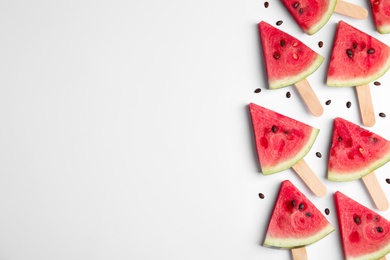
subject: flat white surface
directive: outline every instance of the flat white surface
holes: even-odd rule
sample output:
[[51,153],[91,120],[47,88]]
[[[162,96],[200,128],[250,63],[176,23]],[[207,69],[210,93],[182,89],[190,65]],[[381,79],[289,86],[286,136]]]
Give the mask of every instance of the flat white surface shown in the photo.
[[[112,0],[26,1],[28,0],[0,1],[0,260],[142,259],[222,259],[226,260],[291,259],[290,251],[270,249],[261,246],[270,213],[281,181],[288,178],[323,211],[328,207],[331,213],[327,218],[337,228],[337,223],[333,201],[333,192],[339,190],[369,207],[375,209],[361,181],[336,183],[326,180],[326,164],[333,119],[336,115],[360,124],[356,95],[353,88],[336,89],[325,86],[326,69],[336,22],[342,19],[390,45],[390,35],[380,35],[375,31],[371,15],[363,22],[335,14],[324,28],[313,36],[304,35],[279,1],[271,1],[268,9],[264,8],[264,1],[202,0],[132,1]],[[260,174],[255,152],[247,107],[248,102],[254,102],[321,129],[318,139],[305,159],[329,189],[326,198],[314,197],[291,169],[271,176]],[[297,37],[326,58],[321,68],[308,79],[326,110],[321,118],[312,117],[302,103],[294,86],[272,91],[267,89],[263,63],[261,59],[257,24],[261,19],[275,25],[276,21],[284,20],[279,28]],[[371,130],[390,140],[390,73],[380,78],[381,86],[370,85],[378,122]],[[338,230],[307,248],[309,259],[342,259]],[[390,186],[384,180],[390,176],[390,163],[376,171],[380,183],[390,199]],[[350,1],[368,8],[368,0]],[[385,112],[389,117],[379,118],[378,112]],[[284,96],[288,90],[293,95],[289,100]],[[390,219],[390,211],[379,213]],[[350,110],[344,105],[348,101],[353,102]],[[258,192],[265,194],[265,199],[259,200]],[[315,156],[317,150],[323,154],[322,159]],[[330,98],[332,102],[328,107],[323,103]],[[325,42],[322,49],[317,44],[319,40]],[[255,95],[254,90],[260,87],[263,91]]]

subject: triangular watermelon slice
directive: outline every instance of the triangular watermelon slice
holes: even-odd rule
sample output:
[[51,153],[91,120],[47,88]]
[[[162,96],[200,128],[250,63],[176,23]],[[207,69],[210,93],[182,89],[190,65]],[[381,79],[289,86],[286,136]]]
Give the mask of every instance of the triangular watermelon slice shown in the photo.
[[386,163],[390,160],[390,142],[382,137],[344,119],[340,118],[334,118],[334,124],[332,142],[330,149],[328,165],[328,179],[335,181],[348,181],[360,178],[368,174]]
[[318,209],[309,201],[307,197],[298,190],[288,179],[282,182],[280,189],[269,223],[264,242],[264,246],[283,248],[292,248],[305,246],[313,243],[321,239],[333,231],[335,230]]
[[346,260],[360,260],[379,259],[390,252],[390,222],[378,214],[340,192],[336,192],[334,195],[342,245],[345,257]]
[[343,87],[350,86],[358,86],[367,84],[377,79],[387,72],[390,67],[390,48],[382,42],[371,36],[342,21],[339,21],[333,45],[328,71],[327,80],[326,84],[329,86]]
[[282,2],[285,6],[291,15],[304,32],[310,35],[314,34],[318,31],[325,25],[332,15],[336,5],[337,0],[299,0],[301,1],[293,0],[282,0]]
[[319,130],[296,120],[250,102],[249,107],[254,133],[258,157],[262,169],[262,173],[266,175],[282,171],[293,166],[306,155],[311,148],[319,132]]
[[384,34],[390,33],[390,1],[386,0],[370,0],[371,9],[374,21],[376,28],[379,33]]
[[306,78],[315,71],[316,71],[323,61],[323,57],[318,54],[311,49],[296,38],[278,29],[263,21],[258,24],[266,70],[270,89],[276,89],[294,84]]

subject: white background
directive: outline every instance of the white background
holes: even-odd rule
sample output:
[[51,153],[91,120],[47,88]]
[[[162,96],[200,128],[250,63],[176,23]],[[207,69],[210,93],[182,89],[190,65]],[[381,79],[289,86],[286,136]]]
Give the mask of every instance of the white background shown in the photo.
[[[326,179],[326,165],[333,120],[338,115],[360,125],[355,89],[351,88],[336,89],[325,85],[326,69],[336,23],[342,19],[390,45],[390,35],[381,35],[375,31],[371,15],[364,21],[354,20],[335,13],[321,31],[312,36],[305,35],[294,22],[280,2],[271,0],[267,10],[263,1],[203,0],[132,1],[112,0],[29,1],[28,0],[0,1],[0,260],[123,259],[222,259],[226,260],[291,259],[290,251],[270,249],[261,246],[270,213],[282,179],[289,179],[318,206],[321,212],[328,207],[331,213],[326,218],[337,228],[337,224],[332,193],[339,190],[370,208],[375,209],[361,181],[334,183]],[[256,157],[247,107],[248,102],[254,102],[321,129],[318,139],[305,159],[329,189],[326,198],[316,198],[291,169],[271,176],[261,175]],[[279,20],[284,20],[279,28],[298,38],[326,58],[324,64],[308,79],[324,107],[324,116],[317,118],[308,113],[293,86],[277,90],[267,90],[257,26],[262,19],[273,25]],[[389,73],[380,79],[381,86],[370,85],[378,123],[371,130],[390,140]],[[342,259],[338,229],[333,233],[307,248],[309,259]],[[390,186],[384,180],[390,176],[390,163],[376,171],[380,183],[390,198]],[[368,1],[356,0],[356,4],[369,8]],[[390,219],[390,210],[379,213]],[[379,111],[388,114],[386,118],[378,117]],[[351,109],[344,106],[348,100],[352,102]],[[284,96],[288,90],[292,95],[289,100]],[[323,49],[317,46],[319,40],[324,42]],[[258,192],[265,194],[265,199],[259,199]],[[263,89],[259,94],[253,93],[256,88]],[[317,158],[315,152],[322,152],[322,158]],[[324,104],[329,98],[332,102],[328,107]]]

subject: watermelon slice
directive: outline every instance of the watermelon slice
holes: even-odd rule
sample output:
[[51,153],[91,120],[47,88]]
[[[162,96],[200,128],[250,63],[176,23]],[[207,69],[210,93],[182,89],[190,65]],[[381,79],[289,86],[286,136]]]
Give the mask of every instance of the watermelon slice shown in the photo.
[[269,223],[264,242],[264,246],[283,248],[291,248],[300,247],[311,244],[321,239],[333,231],[335,230],[317,208],[309,201],[307,197],[303,194],[289,181],[285,179],[282,183]]
[[360,260],[379,259],[390,252],[390,222],[378,214],[340,192],[336,192],[334,195],[338,220],[344,255],[346,260]]
[[386,163],[390,160],[390,142],[382,137],[344,119],[340,118],[334,118],[334,125],[332,141],[330,151],[328,165],[328,179],[335,181],[351,181],[363,177]]
[[304,79],[317,70],[322,63],[324,58],[315,52],[296,38],[262,21],[258,24],[266,70],[270,89],[276,89],[294,84]]
[[326,85],[331,86],[343,87],[350,86],[358,86],[367,84],[377,79],[387,72],[390,67],[390,48],[386,45],[375,38],[361,31],[342,21],[341,20],[338,24],[329,65]]
[[315,33],[321,29],[325,25],[332,15],[336,5],[337,0],[282,0],[282,2],[297,23],[305,33],[311,35]]
[[250,102],[249,107],[254,133],[258,157],[262,170],[263,174],[267,175],[279,172],[291,167],[294,165],[306,155],[311,148],[319,132],[319,130],[296,120],[283,115],[276,112],[257,105]]
[[370,0],[370,4],[373,17],[376,28],[379,33],[384,34],[390,33],[390,1],[386,0]]

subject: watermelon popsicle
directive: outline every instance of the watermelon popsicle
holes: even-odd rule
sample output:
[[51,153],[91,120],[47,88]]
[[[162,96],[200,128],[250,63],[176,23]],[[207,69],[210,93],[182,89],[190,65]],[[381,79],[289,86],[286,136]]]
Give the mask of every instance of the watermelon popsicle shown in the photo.
[[367,17],[368,13],[367,9],[341,0],[282,0],[282,2],[293,18],[296,22],[306,34],[311,35],[315,34],[318,31],[326,24],[334,12],[349,16],[358,19],[364,19]]
[[382,34],[386,34],[390,33],[390,1],[382,0],[369,0],[370,3],[373,20],[377,31]]
[[353,123],[341,118],[335,118],[334,123],[331,147],[330,148],[328,166],[328,179],[334,181],[350,181],[362,178],[364,183],[368,190],[377,208],[381,210],[385,210],[389,208],[389,203],[375,175],[374,171],[389,161],[390,161],[390,142],[382,137],[363,128]]
[[262,21],[258,25],[265,64],[268,81],[269,85],[269,89],[277,89],[294,84],[311,113],[316,116],[321,116],[323,113],[323,108],[322,106],[306,78],[317,70],[322,63],[324,58],[315,52],[296,38]]
[[334,231],[333,227],[323,215],[308,198],[293,185],[289,180],[286,180],[281,183],[278,196],[276,200],[272,214],[270,218],[263,245],[269,247],[273,247],[287,249],[291,249],[294,260],[300,260],[307,259],[307,256],[305,246],[315,243]]
[[317,137],[319,130],[296,120],[250,102],[249,109],[251,117],[257,153],[263,175],[267,175],[277,173],[292,167],[316,196],[321,197],[326,196],[326,188],[323,184],[306,163],[303,158],[309,151]]
[[343,21],[339,21],[336,32],[329,64],[326,84],[329,86],[342,87],[348,87],[355,86],[359,104],[360,112],[363,124],[367,126],[373,126],[376,121],[369,87],[369,83],[379,78],[387,72],[390,67],[390,47],[373,37],[355,28]]

